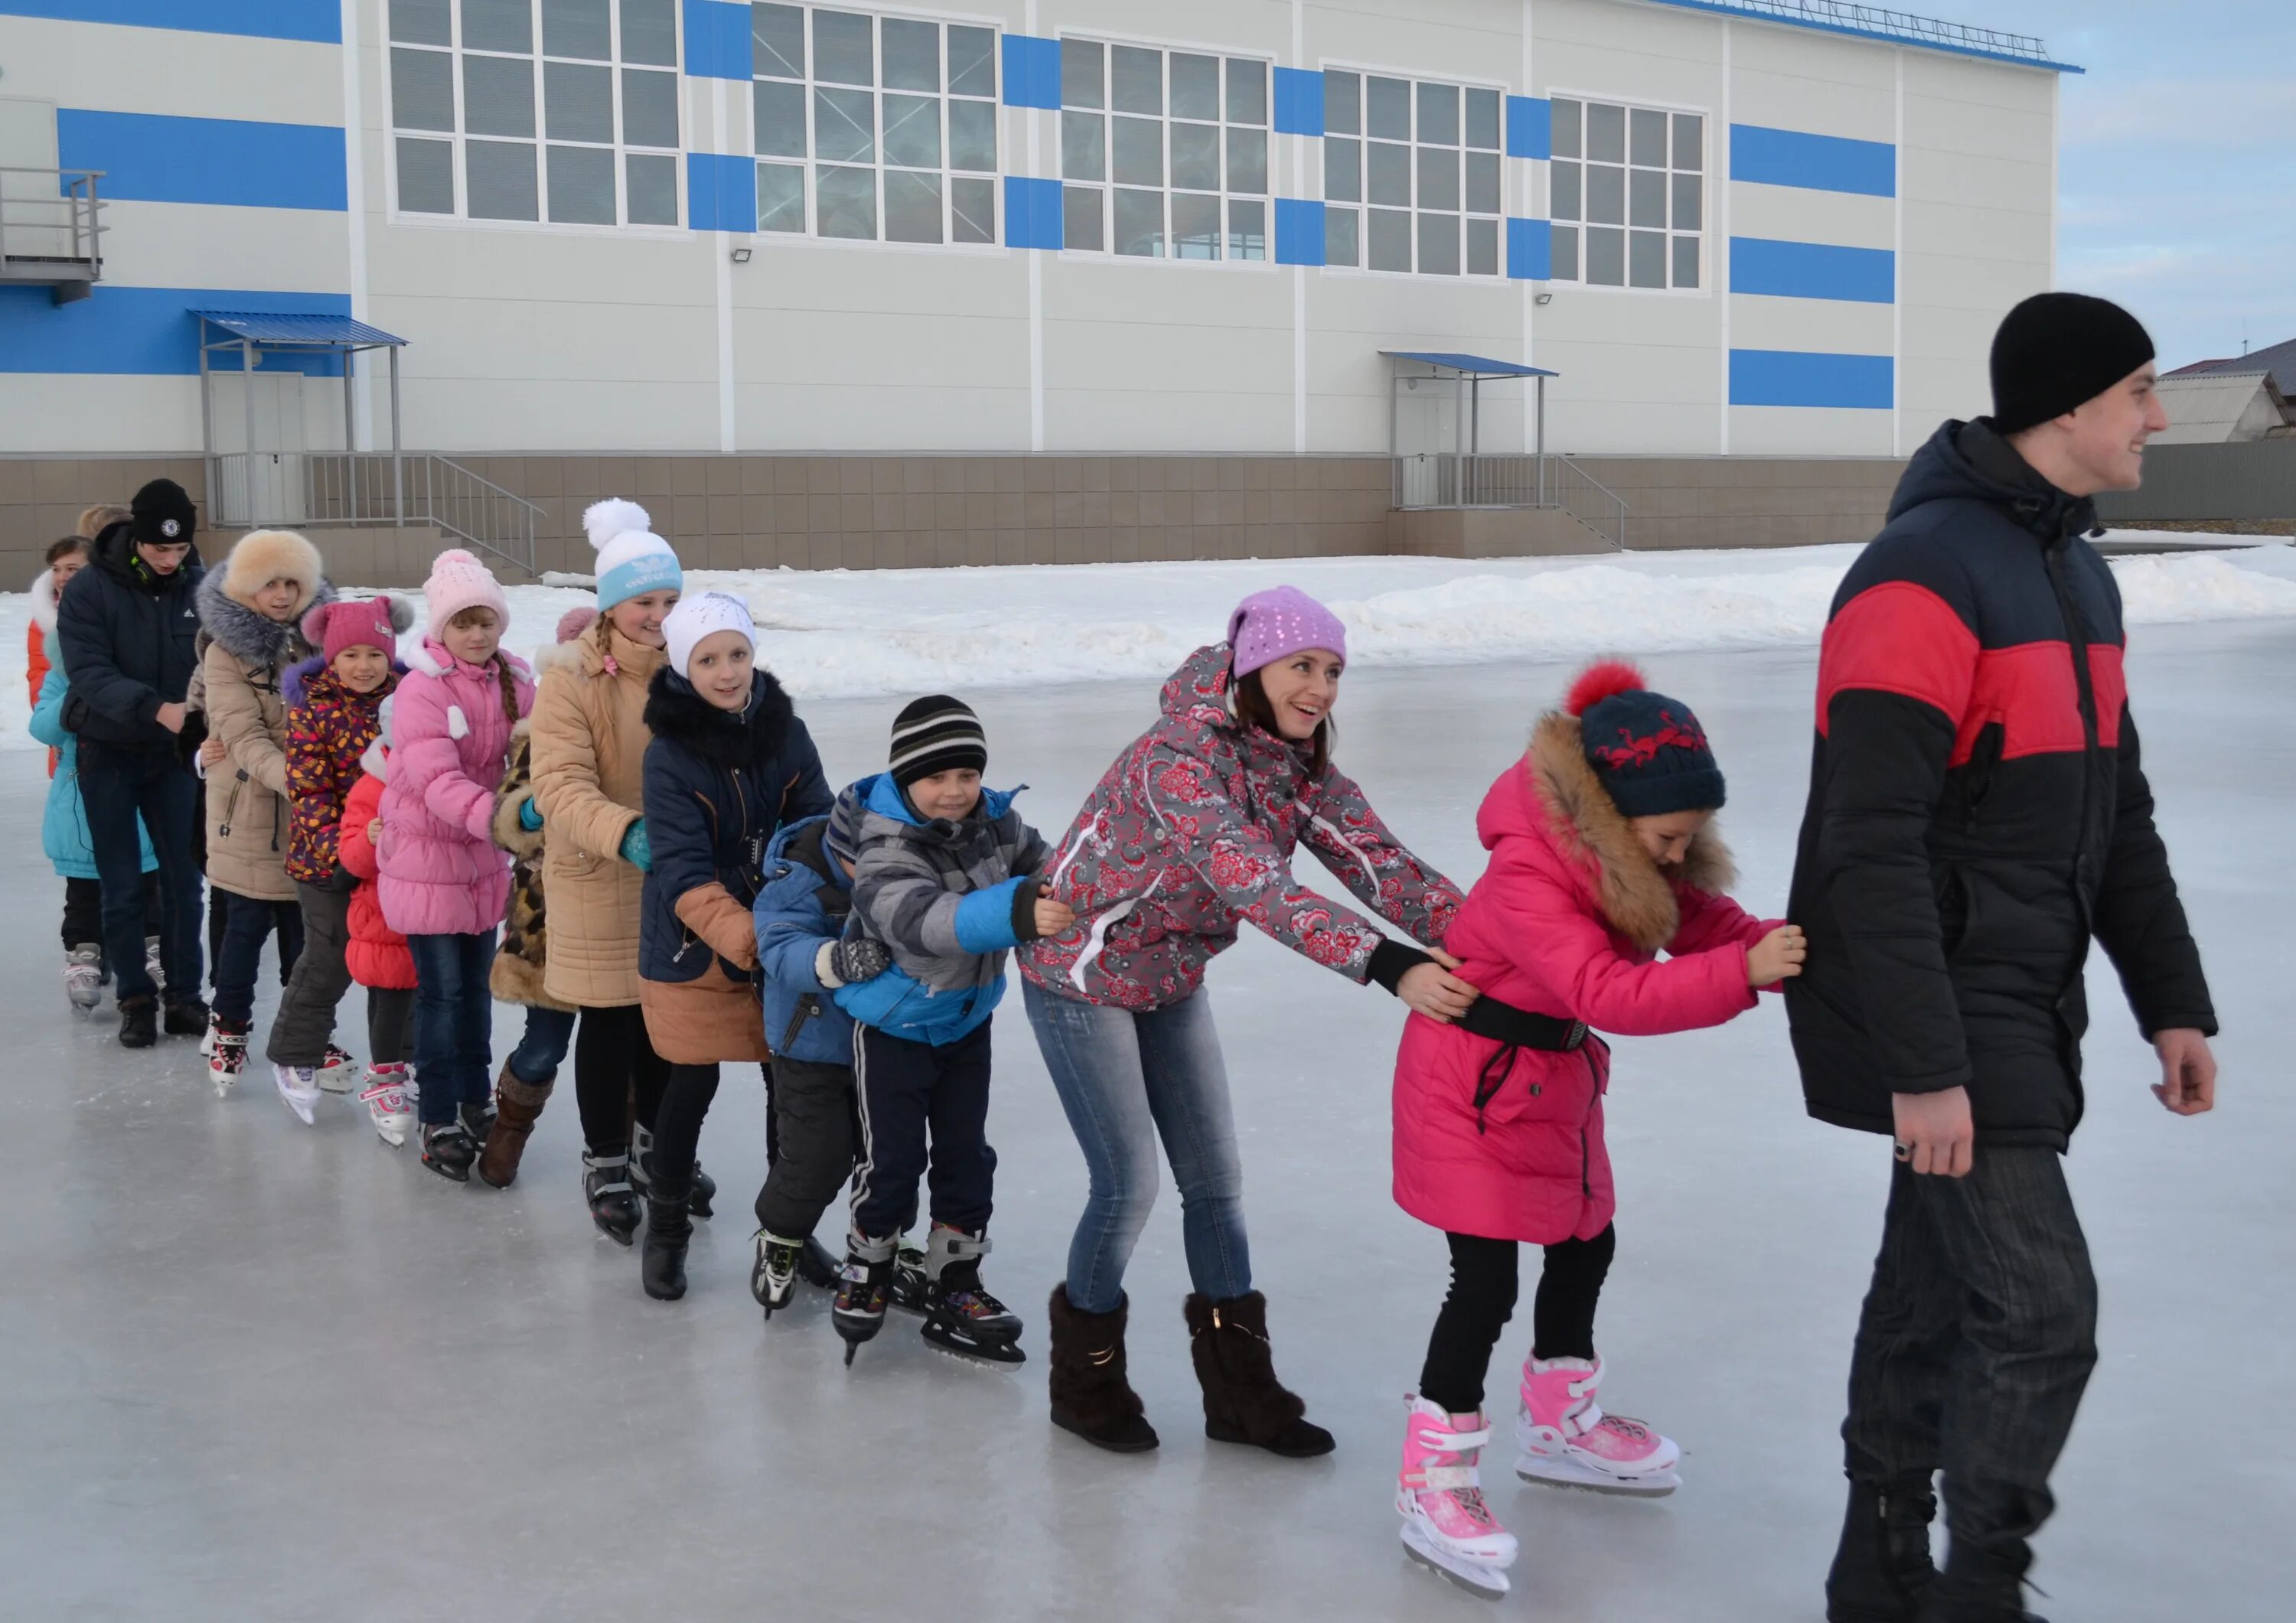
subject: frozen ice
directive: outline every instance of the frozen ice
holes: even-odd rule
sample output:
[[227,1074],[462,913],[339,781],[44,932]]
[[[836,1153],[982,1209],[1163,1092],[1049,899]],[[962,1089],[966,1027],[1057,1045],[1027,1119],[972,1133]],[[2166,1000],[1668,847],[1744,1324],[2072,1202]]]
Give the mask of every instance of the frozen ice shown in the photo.
[[[1492,1616],[1404,1558],[1391,1503],[1403,1408],[1444,1283],[1444,1244],[1389,1199],[1389,1087],[1399,1007],[1250,936],[1210,973],[1239,1119],[1256,1283],[1267,1292],[1277,1366],[1340,1440],[1335,1455],[1300,1464],[1205,1441],[1187,1356],[1177,1201],[1168,1186],[1130,1274],[1133,1374],[1165,1445],[1136,1459],[1098,1453],[1046,1422],[1045,1307],[1083,1200],[1084,1171],[1014,998],[999,1017],[992,1133],[1002,1160],[988,1283],[1028,1320],[1029,1365],[998,1374],[930,1353],[903,1315],[846,1370],[818,1292],[765,1326],[747,1291],[750,1198],[763,1170],[762,1089],[730,1070],[701,1143],[723,1193],[694,1242],[683,1303],[647,1300],[634,1255],[594,1236],[578,1192],[578,1126],[569,1077],[510,1192],[448,1184],[377,1142],[351,1100],[324,1099],[315,1130],[291,1119],[258,1070],[219,1102],[186,1039],[135,1054],[65,1009],[54,925],[61,889],[38,855],[39,758],[0,758],[1,878],[17,919],[0,997],[12,1050],[8,1217],[0,1241],[0,1615],[81,1619],[705,1618],[1349,1619]],[[2103,1287],[2103,1358],[2067,1455],[2036,1574],[2059,1621],[2282,1617],[2296,1477],[2279,1431],[2296,1418],[2285,1014],[2295,882],[2283,851],[2296,775],[2296,619],[2138,627],[2129,675],[2165,827],[2222,1012],[2223,1106],[2211,1118],[2172,1119],[2146,1094],[2151,1062],[2100,961],[2084,1123],[2069,1161]],[[1880,1225],[1889,1147],[1806,1119],[1775,1004],[1714,1033],[1620,1043],[1611,1115],[1621,1195],[1620,1257],[1600,1318],[1608,1406],[1655,1422],[1686,1448],[1679,1494],[1643,1504],[1517,1485],[1504,1447],[1485,1461],[1493,1506],[1524,1546],[1503,1612],[1558,1623],[1815,1623],[1841,1504],[1838,1425],[1851,1331]],[[1480,868],[1472,811],[1567,677],[1570,611],[1525,625],[1515,660],[1441,666],[1368,656],[1345,685],[1341,758],[1403,837],[1464,882]],[[1808,772],[1814,648],[1799,636],[1752,652],[1631,649],[1708,724],[1733,790],[1725,821],[1751,906],[1781,908]],[[1037,600],[1000,571],[887,585],[873,614],[914,624],[937,600],[972,637],[1040,615],[1048,643],[1132,612],[1159,637],[1209,635],[1242,586],[1286,578],[1357,602],[1540,570],[1270,565],[1111,578]],[[1021,807],[1053,834],[1154,704],[1147,633],[1114,683],[1054,680],[978,694],[996,781],[1033,783]],[[2214,556],[2118,566],[2136,611],[2208,598],[2221,569],[2249,594],[2296,588],[2296,577]],[[879,763],[894,701],[811,696],[801,706],[834,774]],[[802,693],[807,647],[865,652],[874,632],[828,578],[787,582],[840,628],[774,654]],[[1491,1402],[1504,1422],[1529,1329],[1526,1301],[1494,1360]],[[1768,559],[1668,559],[1668,582],[1769,575]],[[518,597],[530,641],[554,611],[535,589]],[[900,683],[996,664],[889,665]],[[498,1058],[520,1023],[497,1009]]]

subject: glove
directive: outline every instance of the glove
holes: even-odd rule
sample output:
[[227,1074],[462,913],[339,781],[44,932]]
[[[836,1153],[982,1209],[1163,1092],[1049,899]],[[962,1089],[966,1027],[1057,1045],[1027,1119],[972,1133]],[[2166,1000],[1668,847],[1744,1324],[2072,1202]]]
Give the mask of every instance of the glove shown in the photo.
[[619,855],[625,860],[643,872],[651,872],[651,848],[645,819],[642,816],[630,825],[620,844]]
[[544,825],[544,820],[533,798],[530,794],[521,804],[519,814],[519,825],[529,833],[541,831]]
[[840,940],[831,948],[829,963],[832,972],[840,983],[849,985],[869,981],[883,972],[890,966],[890,955],[883,945],[865,938]]

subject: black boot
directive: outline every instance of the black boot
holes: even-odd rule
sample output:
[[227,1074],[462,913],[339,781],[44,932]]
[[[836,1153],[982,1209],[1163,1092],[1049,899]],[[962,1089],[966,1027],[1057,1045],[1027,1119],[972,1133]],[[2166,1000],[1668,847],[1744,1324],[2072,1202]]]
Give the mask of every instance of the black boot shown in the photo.
[[1115,1310],[1105,1314],[1087,1313],[1070,1306],[1064,1283],[1054,1288],[1048,1305],[1051,1345],[1048,1384],[1052,1422],[1103,1449],[1119,1453],[1141,1453],[1158,1447],[1158,1434],[1144,1418],[1143,1403],[1128,1384],[1124,1340],[1129,1301],[1121,1298]]
[[642,1213],[628,1176],[629,1162],[627,1154],[601,1155],[584,1153],[583,1191],[594,1223],[600,1232],[620,1245],[631,1246]]
[[1308,1458],[1330,1453],[1335,1445],[1331,1434],[1304,1419],[1304,1401],[1281,1385],[1273,1370],[1264,1296],[1255,1291],[1217,1303],[1198,1293],[1186,1298],[1185,1315],[1192,1336],[1192,1360],[1203,1394],[1207,1438],[1262,1447],[1284,1458]]
[[156,996],[145,995],[121,999],[118,1005],[120,1023],[119,1039],[121,1045],[130,1048],[147,1048],[156,1045],[158,1031],[158,1008]]
[[694,1164],[687,1202],[689,1216],[697,1218],[709,1218],[713,1214],[713,1203],[718,1186],[715,1182],[701,1168],[697,1159]]
[[2023,1607],[2024,1574],[2030,1561],[2030,1550],[2020,1541],[2008,1551],[1972,1549],[1957,1537],[1950,1543],[1945,1570],[1927,1593],[1918,1616],[1919,1623],[2046,1623]]
[[647,1222],[641,1257],[643,1285],[648,1296],[660,1300],[677,1300],[685,1294],[687,1283],[685,1266],[692,1230],[686,1199],[681,1194],[665,1193],[666,1180],[657,1178],[646,1201]]
[[1937,1504],[1931,1483],[1919,1480],[1884,1487],[1852,1479],[1840,1544],[1825,1583],[1828,1623],[1917,1623],[1922,1602],[1938,1578],[1930,1549],[1930,1529]]
[[196,995],[166,998],[161,1026],[168,1036],[203,1037],[209,1029],[211,1013],[207,1004]]

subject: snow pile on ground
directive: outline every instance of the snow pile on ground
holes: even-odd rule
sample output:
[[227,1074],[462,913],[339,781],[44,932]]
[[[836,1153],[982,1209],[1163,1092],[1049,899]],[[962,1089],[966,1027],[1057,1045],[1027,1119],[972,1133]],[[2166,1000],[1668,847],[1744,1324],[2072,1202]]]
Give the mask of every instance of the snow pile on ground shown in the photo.
[[[1351,655],[1365,665],[1438,665],[1507,658],[1572,659],[1597,652],[1808,645],[1819,638],[1831,599],[1857,546],[1472,561],[1397,557],[867,571],[692,571],[687,588],[726,591],[747,600],[762,630],[764,659],[797,697],[865,696],[1163,676],[1193,648],[1223,635],[1227,611],[1242,594],[1288,580],[1327,602],[1349,627]],[[2240,538],[2224,550],[2115,558],[2130,625],[2296,616],[2296,548]],[[521,650],[546,642],[565,609],[594,601],[583,585],[512,586],[510,645]],[[0,750],[31,749],[24,685],[0,687]],[[20,646],[29,598],[0,594],[0,647]]]

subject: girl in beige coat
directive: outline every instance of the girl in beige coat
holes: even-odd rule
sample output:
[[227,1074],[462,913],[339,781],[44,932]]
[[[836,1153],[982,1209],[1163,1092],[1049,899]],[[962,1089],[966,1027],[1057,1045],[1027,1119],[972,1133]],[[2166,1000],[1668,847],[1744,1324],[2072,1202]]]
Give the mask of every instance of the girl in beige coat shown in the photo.
[[[302,536],[285,530],[258,530],[241,537],[223,566],[207,573],[195,594],[203,645],[189,702],[205,720],[201,759],[206,778],[207,873],[224,922],[216,957],[209,1045],[210,1077],[220,1093],[227,1092],[243,1068],[255,986],[264,941],[275,932],[283,982],[300,953],[303,933],[296,887],[285,872],[290,828],[285,754],[286,711],[280,687],[284,670],[313,652],[297,626],[303,611],[331,598],[316,548]],[[325,1085],[347,1086],[348,1056],[330,1049]]]

